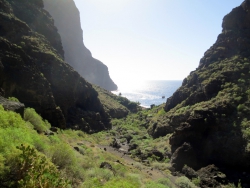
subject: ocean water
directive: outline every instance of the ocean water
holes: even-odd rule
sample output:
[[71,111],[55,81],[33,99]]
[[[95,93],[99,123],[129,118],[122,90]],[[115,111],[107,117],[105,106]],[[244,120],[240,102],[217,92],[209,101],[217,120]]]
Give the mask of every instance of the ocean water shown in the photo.
[[[147,81],[138,81],[136,82],[134,81],[130,83],[125,82],[117,83],[118,87],[118,90],[114,91],[112,91],[113,93],[119,95],[120,92],[122,96],[127,98],[132,101],[136,102],[140,102],[141,106],[149,108],[151,104],[159,105],[166,102],[167,98],[171,96],[181,85],[182,84],[182,80],[151,80]],[[165,96],[165,98],[162,97]]]

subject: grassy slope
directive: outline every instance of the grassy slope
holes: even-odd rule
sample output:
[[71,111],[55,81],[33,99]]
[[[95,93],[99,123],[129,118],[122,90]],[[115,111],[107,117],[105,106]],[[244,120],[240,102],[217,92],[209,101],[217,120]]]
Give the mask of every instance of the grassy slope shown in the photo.
[[98,92],[98,97],[101,102],[103,105],[106,112],[109,113],[112,118],[122,118],[126,116],[130,112],[136,112],[141,109],[138,104],[139,103],[129,101],[127,98],[120,96],[118,96],[109,91],[106,90],[98,86],[94,85],[93,84],[93,88]]
[[120,111],[122,114],[127,115],[129,111],[126,107],[119,103],[116,99],[117,96],[111,93],[111,92],[101,88],[101,87],[94,85],[93,84],[94,89],[98,92],[98,97],[101,102],[103,105],[105,110],[110,114],[117,112],[115,111]]
[[[1,186],[7,185],[11,185],[19,187],[26,187],[25,183],[31,183],[27,179],[32,180],[37,179],[38,175],[44,178],[44,187],[46,187],[45,183],[48,183],[52,175],[48,176],[48,172],[39,172],[39,168],[34,169],[28,165],[27,169],[21,176],[17,176],[22,171],[21,167],[17,165],[16,161],[24,161],[27,165],[30,161],[22,157],[20,149],[17,149],[16,146],[24,145],[35,149],[35,153],[46,158],[46,164],[50,165],[60,176],[55,176],[53,180],[63,177],[69,181],[69,187],[116,187],[167,187],[173,185],[167,178],[153,181],[151,177],[138,169],[139,164],[134,166],[126,164],[126,162],[118,156],[100,149],[98,143],[105,145],[103,141],[110,133],[108,132],[102,132],[91,135],[79,131],[65,130],[60,130],[53,135],[45,135],[44,132],[39,134],[35,129],[39,129],[49,133],[49,126],[48,122],[41,121],[41,117],[36,114],[35,111],[30,109],[25,111],[25,121],[17,113],[4,111],[0,106],[0,158],[1,162],[0,171],[0,182]],[[99,168],[102,162],[109,162],[112,166],[113,170]],[[40,157],[33,157],[30,153],[28,156],[32,159],[34,164],[40,161]],[[10,176],[10,173],[16,173],[15,176]],[[79,147],[77,151],[72,147]],[[20,180],[23,180],[24,184],[22,185]],[[36,187],[40,187],[37,183]]]

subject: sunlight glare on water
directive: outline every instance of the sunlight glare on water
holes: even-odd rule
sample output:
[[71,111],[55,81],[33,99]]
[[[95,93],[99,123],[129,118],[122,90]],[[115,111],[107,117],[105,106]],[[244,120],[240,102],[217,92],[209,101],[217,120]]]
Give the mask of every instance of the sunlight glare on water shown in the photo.
[[182,82],[183,81],[177,80],[178,81],[168,80],[156,80],[144,81],[140,81],[136,80],[138,81],[129,81],[127,82],[123,81],[117,82],[118,88],[118,90],[112,92],[118,95],[120,93],[125,97],[132,101],[136,102],[140,102],[142,106],[147,107],[148,107],[152,104],[159,105],[166,102],[166,99],[172,95],[180,86]]

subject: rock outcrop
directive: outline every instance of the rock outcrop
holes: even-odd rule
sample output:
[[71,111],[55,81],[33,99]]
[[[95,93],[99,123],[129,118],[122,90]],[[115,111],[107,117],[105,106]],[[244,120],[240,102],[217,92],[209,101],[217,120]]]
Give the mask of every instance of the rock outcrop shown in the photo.
[[62,47],[60,35],[58,33],[53,20],[49,13],[43,9],[43,0],[0,0],[0,90],[4,97],[14,96],[20,100],[27,107],[32,107],[54,126],[62,128],[75,128],[90,132],[106,129],[110,128],[109,117],[105,112],[98,98],[97,93],[92,87],[92,85],[87,82],[69,65],[63,61],[64,52]]
[[9,101],[11,100],[5,99],[6,98],[0,96],[0,105],[2,105],[3,106],[5,110],[9,111],[13,111],[20,114],[23,118],[24,114],[24,107],[25,107],[23,103],[18,102],[14,101]]
[[81,27],[80,22],[80,14],[73,0],[44,0],[45,9],[51,14],[55,22],[55,25],[58,29],[59,34],[61,35],[63,48],[65,53],[65,61],[71,65],[74,69],[78,71],[79,74],[91,83],[98,85],[105,89],[112,91],[117,89],[116,84],[112,80],[109,75],[108,67],[98,60],[92,57],[91,52],[84,46],[83,41],[83,36]]
[[223,29],[216,42],[204,55],[200,62],[199,67],[188,76],[183,82],[181,87],[174,93],[172,97],[168,98],[165,106],[166,116],[158,120],[157,124],[151,125],[148,132],[153,136],[156,137],[165,135],[169,133],[173,133],[170,139],[172,154],[171,162],[177,171],[181,170],[185,164],[196,170],[211,164],[214,164],[220,168],[248,171],[250,167],[250,76],[250,0],[245,0],[240,6],[233,9],[229,14],[224,17],[222,25]]

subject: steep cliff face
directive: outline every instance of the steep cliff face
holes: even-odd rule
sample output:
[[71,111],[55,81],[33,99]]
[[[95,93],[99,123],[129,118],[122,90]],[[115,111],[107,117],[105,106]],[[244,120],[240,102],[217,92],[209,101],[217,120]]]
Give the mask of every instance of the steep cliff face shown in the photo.
[[195,169],[211,164],[215,164],[220,167],[224,167],[241,170],[247,170],[250,166],[250,0],[245,0],[242,5],[233,9],[229,14],[224,17],[222,25],[223,29],[216,42],[204,55],[200,62],[199,67],[188,76],[183,82],[181,87],[174,93],[172,97],[168,98],[165,106],[166,116],[154,124],[149,128],[148,132],[155,137],[163,136],[169,133],[173,133],[170,139],[172,154],[171,163],[176,170],[181,170],[185,164]]
[[111,80],[107,66],[102,63],[102,62],[98,60],[93,58],[90,51],[84,46],[83,41],[82,31],[80,23],[80,17],[79,12],[73,0],[63,0],[65,1],[57,0],[44,0],[45,9],[51,14],[55,22],[55,25],[58,29],[59,34],[61,35],[63,48],[65,53],[65,61],[69,63],[74,69],[78,71],[81,76],[82,76],[91,83],[98,85],[108,90],[116,90],[117,88],[116,84]]
[[60,36],[58,33],[53,20],[49,13],[43,9],[43,0],[0,0],[0,91],[5,97],[14,96],[20,100],[27,107],[32,107],[46,119],[50,121],[52,125],[63,128],[68,127],[80,129],[87,131],[96,131],[105,129],[110,127],[108,115],[104,111],[102,105],[97,97],[97,93],[92,87],[92,85],[87,82],[69,65],[63,61],[64,52],[62,46]]

